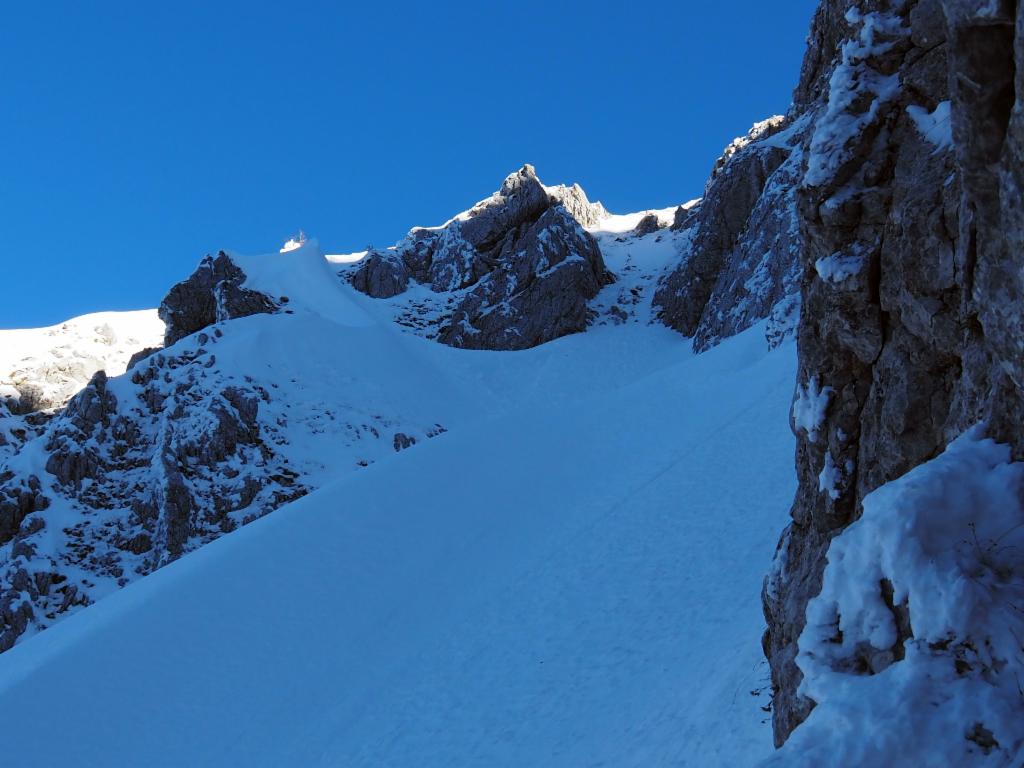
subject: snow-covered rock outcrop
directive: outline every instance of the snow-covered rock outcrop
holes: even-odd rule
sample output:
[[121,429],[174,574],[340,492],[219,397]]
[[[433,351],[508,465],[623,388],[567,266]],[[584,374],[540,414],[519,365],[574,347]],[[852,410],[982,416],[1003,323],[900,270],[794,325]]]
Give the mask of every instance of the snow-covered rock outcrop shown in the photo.
[[191,276],[173,287],[160,304],[159,315],[166,325],[164,342],[168,347],[188,335],[215,323],[249,315],[275,312],[280,307],[274,299],[256,291],[241,287],[247,277],[224,251],[220,251],[216,257],[206,256]]
[[1024,614],[1019,609],[1024,593],[1020,551],[1024,544],[1024,462],[1011,462],[1009,446],[981,437],[981,428],[973,428],[953,442],[943,453],[863,497],[861,517],[831,541],[820,592],[807,604],[806,625],[799,638],[797,663],[804,676],[801,691],[817,705],[807,721],[796,729],[772,765],[811,768],[857,765],[1017,765],[1021,746],[1021,680],[1024,675]]
[[733,141],[715,164],[700,205],[678,211],[673,229],[687,233],[690,247],[682,253],[678,264],[663,277],[653,300],[662,322],[694,340],[694,348],[700,352],[772,315],[774,319],[767,332],[772,345],[792,333],[798,313],[799,255],[801,244],[794,194],[800,178],[807,135],[807,120],[803,116],[777,117],[757,123],[746,135]]
[[132,312],[105,312],[86,315],[47,328],[0,331],[0,412],[26,413],[61,407],[97,373],[101,369],[113,377],[125,371],[133,354],[144,348],[160,346],[165,327],[152,309]]
[[374,298],[390,298],[405,292],[412,283],[428,286],[434,294],[443,294],[444,315],[438,317],[438,340],[452,346],[477,349],[508,350],[528,348],[587,328],[589,302],[611,279],[596,241],[583,227],[596,224],[606,213],[600,204],[590,204],[579,185],[545,188],[531,166],[527,165],[506,178],[499,191],[438,228],[417,228],[391,250],[370,252],[350,275],[353,287]]

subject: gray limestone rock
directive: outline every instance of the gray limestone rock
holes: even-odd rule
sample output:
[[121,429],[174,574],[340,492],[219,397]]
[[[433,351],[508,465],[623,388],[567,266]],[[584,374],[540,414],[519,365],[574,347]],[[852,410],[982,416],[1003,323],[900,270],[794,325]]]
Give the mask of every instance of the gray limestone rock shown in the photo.
[[438,340],[454,346],[485,349],[524,349],[585,328],[590,317],[586,304],[610,278],[594,238],[582,228],[608,215],[600,203],[591,203],[578,185],[546,188],[539,180],[532,166],[526,165],[506,178],[499,191],[441,227],[415,229],[393,249],[371,252],[349,276],[354,288],[375,298],[388,298],[405,292],[410,280],[429,286],[437,294],[451,293]]
[[663,228],[663,226],[656,213],[648,213],[641,219],[633,230],[631,234],[636,237],[642,237],[653,233]]
[[159,347],[147,347],[132,354],[127,364],[126,369],[128,371],[132,370],[138,364],[162,348]]
[[23,522],[35,512],[45,510],[49,505],[49,499],[43,494],[39,478],[32,474],[26,478],[16,476],[9,472],[0,474],[0,544],[4,544],[14,538]]
[[453,346],[477,349],[526,349],[564,335],[585,329],[588,317],[587,302],[610,280],[597,243],[560,204],[548,210],[535,222],[506,240],[498,260],[500,266],[470,290],[458,304],[450,324],[441,332],[440,341]]
[[169,347],[181,339],[214,323],[255,314],[276,312],[279,308],[277,303],[268,296],[242,287],[246,277],[244,273],[223,250],[216,257],[206,256],[191,276],[173,287],[161,303],[158,312],[160,318],[165,324],[165,346]]
[[[1024,102],[1024,10],[997,3],[926,0],[864,2],[825,0],[816,14],[796,100],[814,114],[808,171],[797,193],[800,229],[804,241],[797,394],[809,387],[828,388],[829,404],[816,435],[796,428],[798,492],[762,597],[768,626],[763,644],[773,672],[775,742],[782,743],[815,705],[798,694],[800,673],[794,661],[808,601],[819,592],[829,540],[860,515],[863,496],[937,455],[952,439],[980,420],[992,436],[1010,444],[1016,458],[1024,457],[1024,309],[1021,304],[1024,236],[1021,106]],[[870,50],[858,43],[859,23],[852,9],[876,11],[894,22]],[[841,472],[833,493],[822,492],[819,477],[827,460]],[[852,83],[854,94],[823,87],[835,66],[845,68],[836,82]],[[952,124],[942,121],[947,102]]]
[[520,169],[506,178],[498,192],[474,206],[461,222],[462,238],[479,251],[486,251],[499,244],[508,232],[527,222],[534,220],[549,207],[550,203],[547,191],[539,180],[532,165],[525,165]]
[[406,291],[409,280],[409,270],[400,256],[392,250],[385,251],[371,250],[361,261],[359,266],[350,277],[353,288],[373,298],[389,298]]
[[[785,293],[795,291],[797,237],[788,219],[792,206],[786,207],[784,198],[792,192],[798,161],[794,159],[777,178],[775,174],[796,151],[793,145],[771,139],[785,125],[781,119],[772,119],[756,125],[746,136],[731,143],[714,167],[701,205],[677,211],[673,230],[690,230],[692,246],[675,269],[663,278],[653,299],[661,321],[688,337],[700,333],[696,349],[705,349],[717,339],[744,329],[754,320],[762,319]],[[722,312],[749,294],[756,294],[753,305],[730,319]],[[755,280],[749,289],[743,284]]]
[[[802,177],[808,121],[803,119],[794,125],[785,141],[778,139],[773,143],[787,148],[788,156],[768,177],[733,247],[725,256],[694,333],[694,349],[700,353],[723,340],[745,330],[766,317],[773,317],[780,322],[796,305],[802,271],[800,260],[802,242],[796,200],[796,191]],[[780,324],[769,331],[769,335],[785,334]]]
[[590,202],[585,192],[579,184],[574,184],[570,186],[560,185],[546,188],[552,203],[559,203],[568,211],[570,215],[584,227],[590,228],[595,226],[610,214],[600,202]]

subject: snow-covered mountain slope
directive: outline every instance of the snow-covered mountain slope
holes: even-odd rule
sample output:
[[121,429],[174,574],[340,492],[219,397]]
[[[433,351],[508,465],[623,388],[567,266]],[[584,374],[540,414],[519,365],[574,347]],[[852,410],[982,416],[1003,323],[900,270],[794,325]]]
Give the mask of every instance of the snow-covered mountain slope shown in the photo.
[[164,327],[154,309],[129,312],[103,312],[78,317],[54,326],[36,329],[0,330],[0,408],[5,403],[11,411],[34,411],[61,406],[86,384],[96,371],[104,370],[112,377],[124,372],[132,355],[142,349],[162,345]]
[[[204,258],[191,276],[170,289],[140,346],[164,348],[139,350],[129,377],[97,374],[62,412],[12,417],[0,423],[0,652],[118,588],[316,488],[343,471],[353,471],[443,433],[464,418],[496,410],[489,387],[508,388],[504,377],[470,389],[459,375],[464,358],[441,360],[434,349],[409,356],[408,349],[424,347],[412,335],[457,348],[519,350],[602,325],[657,323],[652,301],[667,277],[690,257],[708,227],[681,226],[709,208],[697,200],[674,208],[617,216],[589,200],[579,185],[544,186],[529,164],[507,177],[497,192],[436,228],[415,228],[395,249],[324,258],[316,242],[299,235],[280,250],[257,258],[226,251]],[[774,320],[766,327],[772,345],[787,334]],[[378,349],[357,372],[351,364],[367,348]],[[730,158],[716,174],[730,174]],[[760,302],[764,317],[773,299]]]
[[[162,306],[168,346],[139,359],[128,375],[117,377],[98,375],[63,409],[29,426],[23,417],[9,417],[23,440],[10,439],[0,473],[0,652],[127,584],[347,472],[354,472],[470,421],[502,412],[506,401],[520,404],[546,377],[531,360],[555,366],[548,351],[479,366],[475,359],[404,332],[409,297],[375,300],[356,292],[338,272],[345,259],[323,257],[315,240],[285,251],[256,257],[224,253],[204,261],[194,275],[173,289]],[[615,231],[621,218],[592,231],[619,277],[596,296],[590,309],[595,325],[651,322],[650,296],[658,276],[677,258],[681,235],[664,228],[643,236]]]
[[0,483],[0,650],[183,554],[270,511],[323,483],[442,433],[467,410],[481,410],[482,387],[471,391],[452,375],[453,367],[406,349],[417,341],[377,322],[358,306],[359,296],[336,279],[313,242],[305,248],[264,257],[240,258],[259,285],[280,295],[287,289],[295,298],[288,314],[242,317],[190,335],[139,362],[127,375],[111,378],[100,374],[3,464]]
[[[16,765],[691,765],[1020,767],[1024,750],[1024,522],[1024,313],[1021,308],[1024,243],[1024,4],[952,0],[821,0],[790,113],[759,123],[724,150],[698,202],[615,217],[575,187],[545,187],[529,165],[510,175],[497,192],[439,227],[417,228],[393,248],[328,259],[300,236],[279,255],[211,255],[161,303],[165,346],[118,379],[99,374],[61,410],[9,417],[0,451],[0,651],[100,596],[117,593],[0,656],[3,755]],[[795,483],[796,497],[762,589],[771,695],[757,642],[763,627],[754,596]],[[768,756],[767,709],[780,751]]]
[[[796,359],[792,343],[769,352],[760,326],[698,357],[669,329],[635,323],[597,328],[520,353],[463,352],[378,326],[361,327],[322,325],[340,344],[338,375],[368,376],[385,391],[406,386],[429,404],[444,400],[462,413],[443,412],[450,432],[354,473],[346,471],[313,493],[179,560],[0,656],[0,709],[4,710],[5,758],[18,765],[275,765],[416,766],[749,765],[770,750],[758,585],[772,552],[779,511],[793,495],[792,436],[786,420]],[[312,316],[260,316],[224,323],[224,350],[236,333],[254,335],[249,348],[279,358],[271,339],[296,342],[313,331]],[[298,388],[326,370],[312,364],[290,372]],[[327,379],[319,396],[345,385]]]

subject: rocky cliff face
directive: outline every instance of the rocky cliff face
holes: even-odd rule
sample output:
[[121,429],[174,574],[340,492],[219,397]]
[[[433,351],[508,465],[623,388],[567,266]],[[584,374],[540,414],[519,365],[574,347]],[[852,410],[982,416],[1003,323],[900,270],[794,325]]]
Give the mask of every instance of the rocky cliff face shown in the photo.
[[[763,597],[768,629],[763,643],[773,671],[775,740],[781,745],[816,705],[798,689],[803,675],[796,659],[809,601],[821,590],[830,542],[863,513],[863,500],[872,491],[939,455],[952,440],[979,421],[994,439],[1010,444],[1015,459],[1024,457],[1024,310],[1021,303],[1024,260],[1022,107],[1024,97],[1024,8],[1013,2],[825,0],[815,16],[793,109],[810,119],[802,179],[796,191],[803,266],[797,393],[793,411],[799,489]],[[914,636],[916,606],[893,600],[893,585],[884,580],[876,585],[879,600],[889,606],[894,632],[884,648],[865,643],[833,667],[870,676],[903,659],[904,641]],[[956,665],[956,640],[930,648]],[[986,638],[959,638],[980,646]]]
[[352,286],[373,298],[389,298],[405,293],[412,283],[426,285],[435,294],[443,295],[445,308],[436,339],[451,346],[476,349],[511,350],[528,348],[586,328],[589,316],[587,302],[596,296],[601,287],[612,280],[595,239],[582,227],[594,225],[606,213],[600,204],[592,204],[578,185],[547,188],[540,182],[532,166],[527,165],[505,179],[499,191],[441,227],[415,229],[393,249],[368,253],[351,275]]
[[699,206],[678,210],[673,229],[686,234],[690,244],[675,267],[661,281],[652,301],[662,322],[694,340],[695,351],[702,351],[768,317],[772,318],[767,334],[773,346],[792,333],[799,310],[798,296],[800,236],[794,194],[800,178],[809,122],[806,115],[796,114],[786,118],[779,116],[763,121],[728,146],[714,166]]

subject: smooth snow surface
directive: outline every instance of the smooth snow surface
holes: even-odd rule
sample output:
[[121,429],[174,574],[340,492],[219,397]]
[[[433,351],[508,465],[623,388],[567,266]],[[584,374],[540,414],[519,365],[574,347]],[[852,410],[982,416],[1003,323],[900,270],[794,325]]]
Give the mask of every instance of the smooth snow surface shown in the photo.
[[352,294],[336,277],[329,262],[322,253],[316,240],[311,238],[285,251],[258,256],[244,256],[231,251],[230,257],[247,276],[243,286],[266,294],[286,305],[292,310],[316,315],[343,326],[368,326],[372,321],[353,299]]
[[270,259],[239,262],[255,286],[288,292],[296,317],[231,320],[258,329],[252,360],[273,362],[296,331],[311,354],[341,335],[379,336],[379,342],[348,346],[344,362],[355,376],[410,376],[399,388],[382,381],[404,413],[448,401],[450,431],[354,473],[347,467],[319,490],[159,570],[0,656],[0,702],[5,764],[20,766],[334,765],[339,766],[734,766],[751,764],[771,753],[759,589],[795,486],[792,436],[786,419],[796,367],[792,343],[768,353],[760,325],[698,357],[670,330],[635,323],[601,327],[521,353],[456,351],[392,329],[386,308],[320,278],[330,270],[308,244]]

